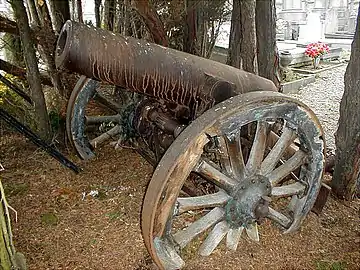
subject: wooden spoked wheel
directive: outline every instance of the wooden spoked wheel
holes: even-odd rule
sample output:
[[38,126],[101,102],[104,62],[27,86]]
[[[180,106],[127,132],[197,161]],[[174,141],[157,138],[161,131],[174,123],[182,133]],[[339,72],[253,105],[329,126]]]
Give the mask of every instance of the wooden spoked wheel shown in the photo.
[[[210,109],[190,124],[176,139],[162,158],[155,171],[147,189],[142,210],[142,232],[146,246],[155,263],[162,269],[180,269],[186,265],[181,252],[191,245],[198,247],[198,255],[208,256],[220,245],[224,244],[229,249],[236,250],[243,231],[253,240],[259,241],[258,224],[262,219],[269,219],[286,233],[292,232],[298,229],[304,219],[313,206],[320,188],[324,164],[324,141],[322,129],[314,113],[307,107],[298,101],[278,93],[262,91],[248,93],[231,98]],[[199,196],[189,195],[181,190],[189,179],[189,175],[195,175],[213,186],[205,193],[200,191]]]
[[71,144],[82,159],[89,159],[95,156],[93,151],[97,146],[109,140],[117,141],[121,132],[120,126],[122,109],[121,102],[117,102],[113,97],[109,97],[109,90],[98,81],[81,76],[70,96],[67,108],[66,121],[66,126],[67,136]]

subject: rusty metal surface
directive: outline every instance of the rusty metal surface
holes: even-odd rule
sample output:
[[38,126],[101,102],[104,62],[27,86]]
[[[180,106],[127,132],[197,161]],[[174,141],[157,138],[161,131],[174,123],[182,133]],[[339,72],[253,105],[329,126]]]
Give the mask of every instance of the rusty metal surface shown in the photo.
[[274,84],[269,80],[217,62],[140,40],[115,34],[106,30],[92,27],[68,20],[63,27],[56,46],[56,64],[58,68],[64,67],[74,72],[141,93],[178,104],[189,106],[194,115],[199,115],[207,109],[217,103],[235,95],[251,91],[262,90],[276,91]]

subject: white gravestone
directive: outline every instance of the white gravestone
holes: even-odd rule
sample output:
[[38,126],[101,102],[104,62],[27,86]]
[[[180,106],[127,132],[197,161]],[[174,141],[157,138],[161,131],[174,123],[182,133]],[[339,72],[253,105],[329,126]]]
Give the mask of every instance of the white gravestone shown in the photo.
[[307,21],[305,25],[300,25],[299,41],[302,42],[316,42],[322,39],[324,34],[322,29],[323,27],[320,16],[319,14],[311,12],[312,13],[309,13],[307,17]]

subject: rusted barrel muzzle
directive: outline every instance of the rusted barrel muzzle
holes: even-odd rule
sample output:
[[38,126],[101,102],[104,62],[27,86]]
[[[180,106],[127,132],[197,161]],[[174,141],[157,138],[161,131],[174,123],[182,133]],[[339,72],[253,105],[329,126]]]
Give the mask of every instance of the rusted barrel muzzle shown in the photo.
[[64,24],[58,39],[56,49],[56,64],[58,68],[66,68],[71,71],[99,80],[107,82],[130,90],[148,95],[171,102],[188,106],[198,112],[206,109],[218,102],[235,95],[246,92],[260,90],[276,91],[274,84],[268,80],[221,63],[150,43],[146,41],[119,35],[103,29],[91,27],[77,22],[68,21]]

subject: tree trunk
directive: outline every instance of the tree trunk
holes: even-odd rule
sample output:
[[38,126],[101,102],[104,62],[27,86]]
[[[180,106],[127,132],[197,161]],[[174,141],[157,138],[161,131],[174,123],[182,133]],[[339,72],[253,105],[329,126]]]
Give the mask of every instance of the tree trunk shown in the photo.
[[191,54],[200,56],[204,56],[203,43],[204,45],[204,36],[205,30],[204,23],[204,5],[205,5],[204,1],[190,0],[185,0],[186,6],[186,16],[184,28],[183,47],[183,51]]
[[279,72],[279,64],[277,48],[276,43],[276,17],[275,0],[270,0],[266,1],[262,0],[256,0],[256,24],[257,46],[257,55],[258,67],[259,75],[266,78],[272,80],[279,90],[280,87]]
[[74,20],[75,22],[76,18],[76,12],[77,14],[76,9],[76,4],[75,0],[72,0],[71,3],[70,13],[71,15],[71,20]]
[[[6,199],[4,189],[0,180],[0,270],[9,270],[13,269],[20,270],[26,270],[26,260],[23,254],[16,251],[13,242],[11,223],[9,209],[10,207]],[[0,173],[1,171],[1,165],[0,167]]]
[[166,47],[168,46],[168,41],[164,26],[159,16],[156,11],[148,0],[135,0],[137,1],[133,1],[133,3],[137,11],[142,18],[145,24],[152,36],[155,43],[159,44]]
[[28,5],[29,11],[31,15],[31,23],[33,23],[38,26],[40,25],[40,21],[37,10],[36,5],[34,0],[29,0],[27,1]]
[[53,17],[53,22],[56,32],[59,33],[64,23],[71,18],[70,15],[70,11],[69,0],[49,0],[50,7]]
[[120,12],[118,20],[117,32],[121,33],[122,35],[129,36],[131,35],[131,18],[130,14],[131,10],[130,4],[131,6],[130,0],[121,0],[119,2],[121,1],[120,8]]
[[332,182],[333,191],[337,194],[338,197],[349,200],[353,199],[357,192],[360,192],[359,188],[360,182],[359,178],[360,174],[360,116],[359,112],[360,96],[360,10],[360,5],[359,7],[356,31],[352,45],[350,61],[347,67],[344,79],[345,81],[345,90],[340,105],[340,115],[338,128],[336,134],[336,159],[334,172]]
[[256,0],[250,0],[246,1],[238,0],[233,0],[233,8],[231,22],[231,29],[229,43],[229,50],[228,55],[227,64],[244,70],[253,73],[258,74],[256,47],[256,38],[255,15]]
[[0,269],[3,270],[9,270],[13,269],[14,263],[14,258],[12,261],[12,257],[14,256],[13,252],[11,248],[9,248],[9,236],[8,227],[6,224],[6,218],[4,213],[2,200],[4,195],[0,191],[0,196],[1,200],[0,205],[0,254]]
[[94,9],[95,15],[96,27],[101,27],[101,19],[100,12],[101,0],[94,0],[95,6],[95,11]]
[[110,31],[113,31],[114,29],[115,17],[116,5],[116,1],[114,0],[105,0],[104,8],[105,8],[104,20],[105,28]]
[[31,35],[28,18],[23,2],[16,0],[12,0],[11,3],[17,23],[21,38],[23,47],[27,72],[27,79],[30,86],[31,92],[31,96],[34,102],[35,112],[35,117],[37,121],[38,127],[38,131],[39,135],[44,139],[50,139],[50,129],[49,120],[42,88],[38,66],[35,52],[34,45]]
[[76,0],[77,6],[77,18],[78,22],[83,23],[83,18],[82,5],[82,1],[80,0]]
[[242,68],[242,65],[241,56],[239,52],[241,51],[241,17],[240,4],[240,0],[233,0],[233,6],[232,10],[231,23],[229,41],[228,53],[227,60],[227,64],[238,68]]
[[42,58],[46,64],[53,86],[60,95],[65,96],[64,89],[61,79],[55,64],[55,59],[53,53],[55,51],[56,37],[54,32],[52,28],[51,20],[48,7],[45,1],[40,3],[38,7],[39,8],[40,18],[42,25],[42,27],[38,34],[38,50]]

